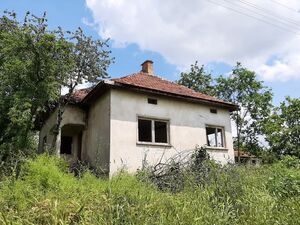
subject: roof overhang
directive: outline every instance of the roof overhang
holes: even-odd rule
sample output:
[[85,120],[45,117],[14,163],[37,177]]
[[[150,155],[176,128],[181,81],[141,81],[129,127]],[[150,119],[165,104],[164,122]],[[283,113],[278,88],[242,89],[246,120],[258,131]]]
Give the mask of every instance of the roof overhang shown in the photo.
[[98,83],[87,95],[83,100],[82,103],[85,104],[89,104],[99,97],[110,88],[125,89],[131,91],[138,92],[146,94],[150,94],[162,96],[179,99],[184,101],[198,103],[212,106],[216,107],[220,107],[228,109],[230,112],[238,110],[238,105],[226,102],[215,101],[211,100],[201,99],[183,95],[175,94],[168,92],[160,91],[142,87],[140,87],[133,85],[120,83],[115,81],[107,80],[103,80]]

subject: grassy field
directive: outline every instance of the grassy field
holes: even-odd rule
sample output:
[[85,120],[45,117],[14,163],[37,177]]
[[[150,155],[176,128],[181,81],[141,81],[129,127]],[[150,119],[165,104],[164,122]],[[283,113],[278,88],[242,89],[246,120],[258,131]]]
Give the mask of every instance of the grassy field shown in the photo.
[[135,176],[122,173],[110,180],[97,178],[87,171],[79,178],[70,173],[65,162],[57,158],[45,155],[41,155],[34,159],[28,160],[22,168],[17,180],[14,176],[3,178],[0,183],[0,224],[119,224],[198,224],[219,225],[246,224],[252,225],[259,224],[265,225],[284,224],[300,224],[300,181],[299,160],[289,158],[275,164],[256,168],[254,167],[230,166],[222,168],[218,167],[211,167],[203,178],[198,174],[186,174],[183,179],[184,184],[183,189],[174,193],[159,190],[156,185],[145,179],[147,174]]

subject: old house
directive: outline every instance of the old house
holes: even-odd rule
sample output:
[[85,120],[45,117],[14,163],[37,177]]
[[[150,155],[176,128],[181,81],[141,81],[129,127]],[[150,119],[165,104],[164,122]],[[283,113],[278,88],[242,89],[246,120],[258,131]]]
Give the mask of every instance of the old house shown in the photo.
[[[192,90],[154,75],[152,61],[148,60],[143,63],[141,72],[123,77],[100,82],[91,89],[78,90],[72,95],[73,102],[66,107],[61,124],[61,128],[56,143],[57,153],[71,160],[79,159],[87,161],[93,166],[101,167],[105,171],[111,175],[123,167],[132,173],[142,166],[143,162],[154,163],[161,159],[167,159],[181,151],[193,149],[197,145],[202,146],[206,145],[212,158],[222,163],[234,162],[234,154],[231,131],[230,112],[236,109],[236,105],[215,98]],[[52,128],[55,124],[57,111],[55,109],[44,121],[39,133],[39,150],[43,151],[53,140]]]

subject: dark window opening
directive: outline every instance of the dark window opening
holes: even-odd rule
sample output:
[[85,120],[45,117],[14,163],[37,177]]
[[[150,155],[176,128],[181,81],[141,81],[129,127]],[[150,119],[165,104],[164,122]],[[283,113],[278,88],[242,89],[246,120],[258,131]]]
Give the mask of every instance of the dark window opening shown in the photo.
[[223,129],[214,127],[206,127],[207,143],[208,146],[217,147],[224,147],[223,134]]
[[68,136],[62,136],[61,138],[61,142],[60,153],[63,154],[72,154],[72,137]]
[[149,98],[148,97],[148,102],[149,104],[153,104],[157,105],[157,99]]
[[138,121],[138,141],[141,142],[164,144],[169,143],[169,133],[168,135],[169,130],[168,125],[168,121],[157,120],[148,118],[139,118]]
[[210,109],[210,112],[216,114],[217,114],[217,109]]
[[160,143],[168,143],[167,128],[167,122],[159,121],[155,121],[155,142]]
[[152,142],[152,129],[151,120],[139,119],[138,122],[138,140],[141,142]]

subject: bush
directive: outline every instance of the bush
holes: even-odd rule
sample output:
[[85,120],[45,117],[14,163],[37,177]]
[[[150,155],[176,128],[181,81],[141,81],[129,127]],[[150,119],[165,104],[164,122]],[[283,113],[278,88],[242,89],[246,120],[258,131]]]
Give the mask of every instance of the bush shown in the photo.
[[[300,207],[299,202],[300,196],[289,194],[283,198],[277,194],[286,190],[286,186],[275,185],[286,177],[294,177],[292,182],[299,181],[298,170],[293,167],[286,167],[284,161],[273,165],[259,167],[241,166],[220,166],[209,160],[203,160],[201,169],[193,171],[182,166],[191,164],[180,163],[174,174],[181,173],[179,181],[183,181],[183,186],[174,192],[172,188],[176,182],[170,180],[168,188],[162,190],[146,176],[151,175],[150,171],[141,171],[138,177],[122,173],[109,180],[97,178],[88,171],[82,173],[77,177],[70,173],[66,162],[53,156],[41,155],[33,159],[27,160],[21,169],[19,179],[8,177],[0,183],[0,224],[152,224],[214,224],[218,225],[229,224],[237,225],[244,224],[254,225],[277,224],[295,224],[299,223]],[[205,179],[199,179],[201,174],[205,175]],[[271,183],[270,178],[274,179]]]

